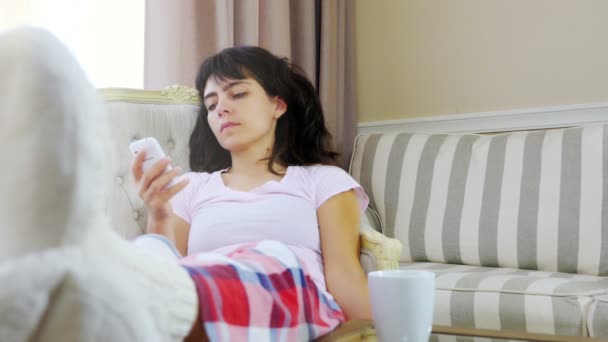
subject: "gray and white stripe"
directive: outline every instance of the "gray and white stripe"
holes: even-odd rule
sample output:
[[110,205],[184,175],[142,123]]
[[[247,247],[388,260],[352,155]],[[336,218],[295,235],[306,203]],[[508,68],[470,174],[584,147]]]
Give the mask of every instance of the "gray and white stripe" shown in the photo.
[[350,172],[364,187],[383,221],[387,235],[402,240],[403,246],[402,261],[428,261],[561,272],[608,275],[608,184],[606,173],[608,166],[608,126],[596,125],[576,128],[509,133],[497,135],[464,135],[409,133],[367,135],[357,139]]
[[[526,271],[510,268],[495,268],[429,263],[410,263],[402,266],[403,269],[421,269],[430,270],[436,273],[436,300],[434,324],[453,326],[530,332],[571,336],[587,335],[588,320],[597,327],[608,326],[608,315],[589,316],[594,298],[608,298],[608,278],[595,276],[557,273],[538,271]],[[598,310],[604,310],[603,306],[595,304]]]
[[589,336],[597,338],[601,338],[608,339],[608,324],[606,321],[606,317],[608,317],[608,295],[595,297],[590,306],[589,311],[588,324]]

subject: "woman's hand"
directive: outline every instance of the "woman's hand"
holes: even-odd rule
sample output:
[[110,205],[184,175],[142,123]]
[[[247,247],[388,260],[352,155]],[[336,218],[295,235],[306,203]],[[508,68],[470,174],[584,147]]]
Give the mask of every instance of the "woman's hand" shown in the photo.
[[187,178],[170,187],[167,186],[173,178],[178,176],[182,173],[180,168],[174,168],[166,173],[165,171],[170,162],[169,158],[164,158],[155,163],[148,171],[143,172],[142,165],[145,158],[145,149],[137,154],[132,163],[131,170],[138,189],[138,195],[143,201],[149,212],[149,218],[148,227],[153,228],[157,225],[162,225],[170,218],[173,211],[169,200],[180,191],[185,188],[188,183]]

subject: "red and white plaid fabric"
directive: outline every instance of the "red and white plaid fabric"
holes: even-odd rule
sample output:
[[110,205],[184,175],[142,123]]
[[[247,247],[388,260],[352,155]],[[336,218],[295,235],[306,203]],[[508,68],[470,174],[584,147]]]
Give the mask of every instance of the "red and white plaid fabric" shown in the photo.
[[304,266],[288,246],[277,241],[259,241],[261,242],[244,244],[226,255],[203,253],[185,257],[180,261],[190,274],[196,284],[199,297],[202,322],[210,341],[309,341],[330,332],[345,320],[342,311],[332,298],[323,290],[319,289],[308,274]]

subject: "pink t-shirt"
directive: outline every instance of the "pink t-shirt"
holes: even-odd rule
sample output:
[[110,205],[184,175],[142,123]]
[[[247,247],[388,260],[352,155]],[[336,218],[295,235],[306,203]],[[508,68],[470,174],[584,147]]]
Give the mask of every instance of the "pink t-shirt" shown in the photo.
[[347,173],[339,167],[317,165],[313,166],[289,166],[284,177],[279,181],[269,181],[248,192],[233,190],[224,185],[220,171],[212,173],[187,173],[181,177],[187,177],[190,181],[186,188],[176,195],[171,201],[174,213],[191,224],[188,243],[188,255],[204,252],[226,253],[241,244],[263,240],[277,240],[290,246],[302,261],[317,285],[325,289],[320,244],[320,237],[316,210],[327,200],[337,194],[354,189],[359,199],[361,211],[365,210],[369,201],[361,186]]

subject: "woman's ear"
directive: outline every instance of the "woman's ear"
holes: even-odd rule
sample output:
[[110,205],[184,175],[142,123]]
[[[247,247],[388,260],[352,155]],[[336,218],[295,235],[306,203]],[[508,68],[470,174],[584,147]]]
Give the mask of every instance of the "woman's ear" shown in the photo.
[[287,104],[283,99],[279,97],[275,97],[274,102],[275,100],[275,104],[273,116],[276,119],[280,118],[287,110]]

